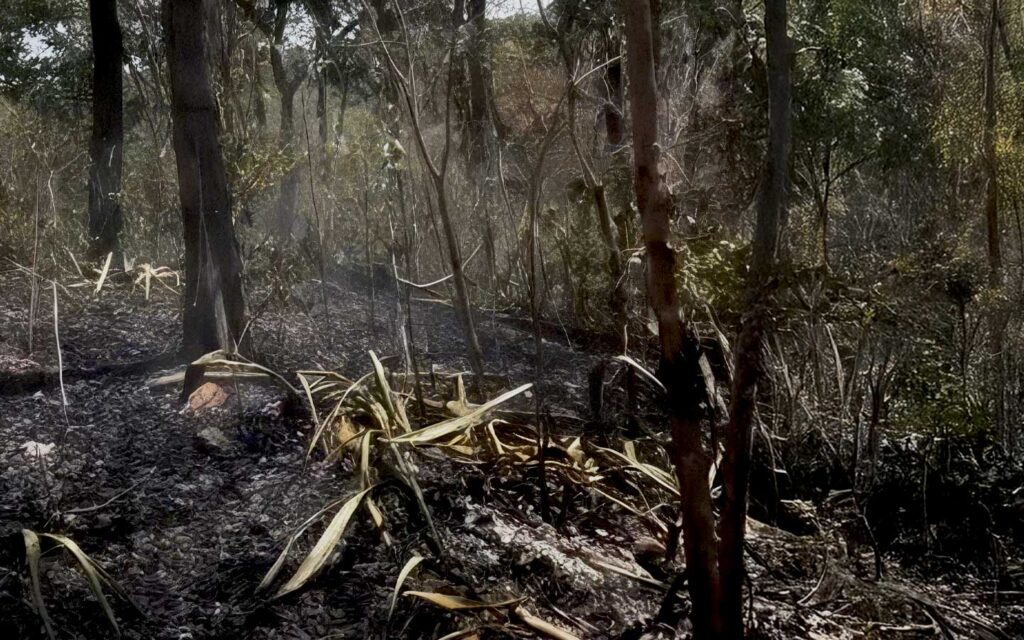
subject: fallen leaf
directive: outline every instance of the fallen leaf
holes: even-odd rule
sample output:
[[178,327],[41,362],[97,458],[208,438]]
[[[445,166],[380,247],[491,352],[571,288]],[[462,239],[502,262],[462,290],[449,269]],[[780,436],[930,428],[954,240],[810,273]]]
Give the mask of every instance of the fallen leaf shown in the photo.
[[198,413],[202,411],[224,405],[228,398],[229,394],[225,388],[214,382],[206,382],[200,386],[189,396],[187,410],[194,414]]
[[46,444],[33,441],[29,441],[20,446],[24,449],[26,457],[32,457],[45,458],[55,447],[55,443],[50,443]]

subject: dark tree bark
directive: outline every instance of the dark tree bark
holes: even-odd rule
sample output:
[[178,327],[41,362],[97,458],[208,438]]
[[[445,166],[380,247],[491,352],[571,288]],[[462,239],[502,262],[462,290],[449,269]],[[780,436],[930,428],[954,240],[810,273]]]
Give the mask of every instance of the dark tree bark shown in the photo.
[[170,78],[174,145],[185,242],[185,284],[182,353],[191,358],[216,349],[235,350],[242,336],[245,311],[241,279],[242,266],[234,231],[230,195],[218,132],[216,108],[206,61],[203,0],[163,0],[162,13]]
[[757,386],[763,375],[762,348],[779,254],[783,246],[781,235],[786,225],[791,141],[791,80],[792,50],[787,31],[787,0],[765,0],[765,18],[769,104],[769,137],[764,170],[757,201],[757,214],[751,264],[747,277],[747,310],[742,320],[734,358],[734,373],[729,420],[725,436],[726,449],[721,470],[724,494],[719,530],[719,573],[721,581],[721,615],[724,625],[724,638],[743,638],[742,591],[744,579],[744,546],[753,423],[755,418]]
[[123,149],[123,89],[122,66],[123,50],[122,35],[117,13],[116,0],[89,0],[89,7],[93,53],[93,94],[92,98],[93,122],[90,144],[88,234],[90,254],[95,257],[118,251],[123,219],[120,201]]
[[1002,283],[1002,264],[998,202],[998,171],[996,147],[996,126],[997,122],[996,99],[995,52],[999,10],[999,0],[991,0],[989,22],[986,38],[985,53],[984,96],[984,132],[983,137],[986,184],[985,206],[990,286],[999,287]]
[[668,391],[672,435],[673,459],[681,488],[684,543],[694,636],[698,640],[717,637],[721,624],[717,602],[719,587],[717,549],[708,479],[711,459],[702,442],[701,428],[704,416],[701,401],[705,396],[699,365],[699,342],[691,329],[684,325],[676,293],[675,254],[670,244],[672,204],[660,163],[660,148],[658,144],[658,96],[656,77],[656,40],[651,0],[633,0],[624,3],[634,155],[634,183],[646,252],[648,297],[658,323],[661,351],[659,376]]
[[[991,0],[989,20],[985,45],[984,102],[984,129],[983,138],[986,187],[985,209],[989,274],[989,286],[994,290],[1001,293],[1004,283],[999,206],[998,159],[996,147],[997,109],[996,45],[1000,19],[1000,0]],[[988,353],[993,387],[999,390],[994,399],[995,428],[1006,445],[1011,444],[1005,418],[1005,361],[1003,352],[1009,313],[998,302],[989,319]]]
[[486,171],[491,140],[493,136],[493,125],[491,121],[489,78],[486,66],[488,59],[486,36],[486,0],[467,0],[468,23],[471,27],[467,65],[469,85],[469,115],[468,132],[470,140],[469,157],[471,171],[479,177]]
[[[324,34],[317,28],[316,45],[318,70],[316,74],[317,88],[317,97],[316,110],[318,125],[318,139],[322,147],[326,145],[328,138],[328,102],[326,60],[327,47]],[[329,161],[329,157],[325,157],[324,162]]]
[[607,55],[609,62],[605,68],[605,81],[606,97],[603,110],[606,132],[606,138],[609,148],[613,150],[621,146],[624,138],[624,129],[623,106],[624,97],[621,59],[616,60],[621,52],[618,34],[607,40]]

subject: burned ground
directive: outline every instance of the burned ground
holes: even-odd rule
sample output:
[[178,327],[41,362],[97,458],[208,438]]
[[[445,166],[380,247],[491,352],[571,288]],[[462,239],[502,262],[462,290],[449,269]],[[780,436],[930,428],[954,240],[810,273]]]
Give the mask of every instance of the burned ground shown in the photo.
[[[0,408],[0,632],[5,637],[45,637],[30,594],[21,529],[67,534],[123,586],[138,607],[114,600],[123,635],[130,638],[433,638],[475,626],[480,637],[523,637],[529,630],[513,612],[453,614],[414,598],[400,597],[390,621],[388,613],[398,574],[412,553],[428,558],[403,589],[456,593],[492,602],[518,597],[531,613],[582,638],[637,638],[661,607],[665,586],[682,567],[659,559],[659,544],[632,515],[579,488],[554,490],[555,516],[549,525],[539,518],[536,484],[528,469],[462,464],[428,452],[416,458],[417,474],[445,551],[438,555],[422,518],[401,482],[385,482],[377,498],[388,517],[390,548],[366,518],[357,519],[332,564],[300,592],[275,600],[255,589],[296,527],[327,504],[358,490],[352,463],[305,458],[312,422],[302,408],[288,408],[276,386],[237,384],[225,405],[194,415],[184,412],[178,386],[151,387],[155,367],[104,368],[99,364],[145,362],[174,349],[179,340],[177,297],[156,289],[150,302],[128,282],[109,283],[98,297],[88,287],[58,289],[58,322],[67,407],[62,406],[60,376],[31,374],[57,371],[51,291],[43,288],[35,330],[35,351],[26,356],[28,278],[8,272],[0,281],[0,380],[4,380]],[[979,558],[946,557],[940,542],[953,540],[937,529],[932,551],[899,546],[902,528],[884,539],[885,578],[873,580],[871,551],[842,492],[828,492],[818,501],[793,500],[771,513],[787,530],[752,520],[748,562],[753,592],[749,618],[757,638],[937,637],[1020,637],[1024,629],[1014,531],[989,527],[991,553]],[[266,292],[251,292],[255,321],[250,329],[255,352],[273,369],[287,375],[297,369],[324,368],[358,378],[370,369],[368,351],[394,356],[390,330],[395,300],[384,285],[377,288],[375,327],[370,327],[365,283],[341,275],[326,291],[330,311],[324,315],[317,284],[298,287],[285,307]],[[575,348],[554,330],[546,338],[541,394],[554,431],[606,442],[621,441],[618,416],[598,425],[589,419],[588,372],[609,354]],[[108,621],[73,564],[55,549],[44,556],[43,595],[60,637],[110,637]],[[518,324],[484,313],[481,331],[494,394],[533,379],[533,336]],[[448,373],[465,369],[457,326],[447,305],[423,301],[412,304],[420,369]],[[292,569],[316,539],[306,535],[286,565]],[[639,416],[643,433],[659,434],[657,415]],[[531,414],[535,403],[522,396],[507,407]],[[892,496],[893,514],[907,510],[906,499]],[[998,554],[999,574],[986,567],[985,557]],[[611,390],[608,412],[616,413],[616,392]]]

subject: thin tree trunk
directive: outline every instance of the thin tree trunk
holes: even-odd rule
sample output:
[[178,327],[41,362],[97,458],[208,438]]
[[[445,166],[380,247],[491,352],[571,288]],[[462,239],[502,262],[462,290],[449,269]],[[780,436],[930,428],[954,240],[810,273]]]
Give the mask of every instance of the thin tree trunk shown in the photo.
[[89,0],[89,12],[92,31],[93,63],[92,130],[90,142],[88,237],[90,253],[94,258],[118,251],[123,220],[120,201],[123,149],[123,88],[122,65],[123,51],[122,34],[117,13],[116,0]]
[[414,138],[419,155],[429,174],[448,251],[452,278],[455,290],[455,311],[463,332],[468,360],[474,373],[478,390],[482,388],[484,371],[483,356],[476,330],[459,245],[451,215],[446,182],[451,143],[451,113],[453,74],[452,64],[449,60],[445,115],[444,146],[439,161],[435,162],[428,149],[421,124],[415,70],[408,47],[410,37],[400,10],[396,4],[397,16],[406,45],[406,74],[402,73],[381,34],[384,24],[379,22],[381,15],[379,11],[373,24],[375,33],[380,43],[393,79],[400,91],[408,109]]
[[443,176],[435,176],[434,182],[439,214],[448,251],[455,290],[455,309],[457,318],[463,331],[470,366],[476,377],[478,386],[482,385],[484,369],[482,351],[478,339],[463,268],[463,262],[449,211],[447,191]]
[[[567,124],[571,142],[586,184],[593,198],[599,231],[608,253],[606,261],[610,293],[609,302],[612,312],[613,324],[620,339],[620,345],[624,353],[626,349],[625,330],[627,315],[625,294],[619,284],[623,269],[620,252],[622,248],[608,204],[606,187],[582,149],[576,126],[576,108],[578,93],[575,76],[576,70],[576,60],[568,41],[565,27],[560,21],[557,26],[551,23],[541,7],[541,18],[556,37],[567,79],[565,111],[567,115]],[[610,147],[621,146],[623,136],[621,60],[614,60],[606,67],[606,81],[608,85],[608,96],[604,109],[607,139]],[[610,44],[607,49],[618,57],[618,41],[616,37],[614,49]]]
[[481,182],[487,167],[493,128],[490,116],[488,77],[486,67],[488,59],[485,32],[487,27],[486,16],[486,0],[467,0],[468,21],[471,28],[468,54],[466,58],[469,84],[469,134],[470,142],[469,157],[471,173],[477,182]]
[[[273,78],[280,95],[280,119],[279,142],[282,148],[290,151],[293,161],[297,151],[294,132],[294,98],[305,77],[305,71],[300,71],[290,78],[284,62],[283,51],[285,30],[289,13],[290,1],[286,0],[278,3],[274,23],[270,56]],[[301,179],[301,168],[296,160],[283,177],[275,209],[275,220],[279,237],[287,243],[291,235],[296,219],[296,209],[299,183]]]
[[[984,122],[983,140],[985,157],[986,191],[985,206],[990,287],[1001,294],[1004,281],[1001,246],[1001,234],[999,214],[998,162],[996,146],[996,133],[997,121],[995,52],[1000,11],[999,0],[991,0],[985,51]],[[1005,445],[1007,441],[1004,394],[1005,378],[1005,366],[1003,352],[1008,314],[998,299],[989,319],[989,369],[991,373],[991,384],[996,389],[994,410],[996,430]]]
[[707,481],[711,460],[702,443],[701,428],[704,416],[701,406],[704,390],[699,365],[699,342],[682,321],[676,291],[674,250],[670,246],[671,234],[670,216],[672,205],[660,164],[660,148],[658,144],[658,95],[656,79],[655,24],[650,0],[639,0],[624,3],[634,151],[634,183],[647,257],[648,280],[647,285],[650,304],[657,318],[661,349],[661,359],[658,375],[668,390],[672,430],[673,459],[680,482],[685,551],[694,638],[700,640],[717,637],[721,625],[717,604],[719,585],[714,519]]
[[[279,141],[281,148],[290,151],[295,162],[292,166],[287,169],[280,186],[277,200],[275,204],[275,223],[278,237],[287,243],[293,230],[296,219],[296,207],[298,196],[298,188],[301,177],[301,169],[299,163],[294,158],[296,150],[294,131],[294,97],[299,83],[291,84],[285,81],[277,83],[280,93],[280,120]],[[275,78],[279,76],[275,72]]]
[[245,311],[241,280],[242,266],[234,231],[230,195],[218,132],[216,109],[206,62],[203,0],[163,0],[162,13],[170,77],[174,145],[185,242],[185,283],[182,352],[187,357],[194,357],[219,348],[234,349],[242,336]]
[[605,78],[606,98],[603,111],[606,133],[606,141],[610,150],[618,149],[622,145],[624,137],[624,128],[623,105],[624,97],[622,77],[622,65],[620,57],[620,44],[617,32],[606,44],[606,54],[608,58],[608,62],[605,68]]
[[751,267],[747,279],[747,309],[742,321],[735,354],[734,375],[729,418],[726,434],[726,450],[722,468],[724,499],[719,529],[720,546],[719,567],[724,638],[738,639],[743,637],[742,590],[745,575],[744,562],[744,546],[753,423],[755,418],[757,386],[763,375],[762,350],[777,260],[783,245],[781,237],[787,218],[788,175],[791,141],[791,46],[787,31],[787,0],[765,0],[765,17],[769,99],[769,138],[765,167],[757,204],[757,215]]
[[984,130],[983,139],[985,159],[986,189],[985,205],[990,286],[999,288],[1002,283],[1002,264],[998,202],[998,194],[996,138],[997,115],[996,104],[995,50],[999,8],[999,0],[991,0],[990,14],[985,51],[984,112]]
[[[325,147],[328,139],[328,100],[326,62],[326,44],[323,36],[319,31],[316,38],[317,56],[319,67],[316,74],[317,86],[317,100],[316,109],[318,124],[318,136],[321,147]],[[325,162],[330,158],[325,157]]]

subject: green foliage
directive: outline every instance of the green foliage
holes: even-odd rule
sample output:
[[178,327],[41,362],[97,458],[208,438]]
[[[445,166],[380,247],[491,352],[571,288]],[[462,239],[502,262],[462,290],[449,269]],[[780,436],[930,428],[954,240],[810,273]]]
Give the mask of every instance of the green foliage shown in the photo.
[[65,116],[82,116],[84,106],[90,94],[91,68],[91,45],[89,39],[87,3],[73,0],[11,0],[0,13],[0,93],[20,101],[30,101],[40,109]]
[[725,239],[706,236],[690,240],[680,250],[680,281],[688,300],[687,308],[700,309],[706,306],[725,318],[738,318],[742,311],[745,280],[745,269],[750,253],[749,243],[741,244]]

